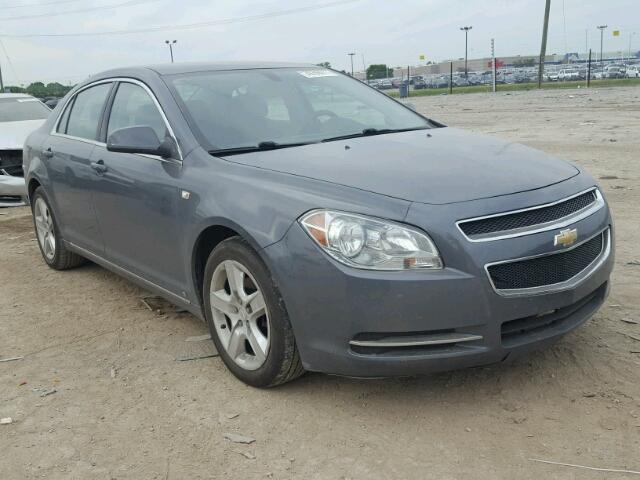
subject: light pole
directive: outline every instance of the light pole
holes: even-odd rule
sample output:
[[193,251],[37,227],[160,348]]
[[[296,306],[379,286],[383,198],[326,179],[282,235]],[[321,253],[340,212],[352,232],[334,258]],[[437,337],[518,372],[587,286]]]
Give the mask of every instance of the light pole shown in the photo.
[[602,67],[603,57],[603,39],[604,31],[607,27],[608,29],[608,25],[601,25],[596,27],[601,31],[601,38],[600,61]]
[[468,78],[468,70],[467,66],[468,58],[468,32],[474,27],[470,26],[464,26],[459,29],[465,32],[465,78]]
[[171,40],[173,41],[167,40],[165,40],[165,42],[169,47],[170,53],[171,63],[174,63],[173,47],[177,42],[177,40]]
[[543,24],[543,28],[541,45],[539,62],[538,69],[538,88],[541,89],[543,80],[545,62],[546,60],[546,52],[547,44],[548,28],[550,12],[550,6],[551,0],[546,0],[545,4],[545,8]]
[[350,55],[351,67],[351,75],[353,78],[354,74],[354,69],[353,58],[356,54],[355,52],[353,53],[348,53],[349,57]]
[[632,44],[632,38],[635,34],[636,36],[636,32],[633,32],[629,34],[629,45],[628,56],[629,62],[631,58]]

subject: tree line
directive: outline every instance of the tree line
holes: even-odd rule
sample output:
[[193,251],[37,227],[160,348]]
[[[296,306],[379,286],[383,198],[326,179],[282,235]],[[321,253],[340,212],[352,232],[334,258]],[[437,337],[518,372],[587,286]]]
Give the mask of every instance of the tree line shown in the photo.
[[56,82],[45,84],[42,82],[34,82],[26,87],[14,86],[6,86],[5,91],[13,93],[25,93],[39,98],[46,97],[62,97],[71,90],[74,86],[66,86]]

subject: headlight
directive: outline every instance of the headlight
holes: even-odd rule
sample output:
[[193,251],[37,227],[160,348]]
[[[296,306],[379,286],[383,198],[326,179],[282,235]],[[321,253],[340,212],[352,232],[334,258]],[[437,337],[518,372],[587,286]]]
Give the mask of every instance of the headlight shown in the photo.
[[337,260],[346,265],[359,268],[379,270],[443,269],[443,264],[438,251],[433,242],[425,233],[398,223],[359,215],[327,210],[316,210],[306,214],[298,220],[314,241],[326,252]]

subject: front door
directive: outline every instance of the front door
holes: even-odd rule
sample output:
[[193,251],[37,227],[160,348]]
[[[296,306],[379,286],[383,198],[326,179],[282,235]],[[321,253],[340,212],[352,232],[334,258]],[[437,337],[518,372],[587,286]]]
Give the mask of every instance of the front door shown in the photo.
[[[163,160],[155,156],[110,152],[103,146],[97,146],[92,154],[92,161],[103,166],[104,170],[94,191],[94,203],[99,224],[104,238],[106,258],[116,264],[179,296],[186,290],[188,266],[181,263],[182,225],[183,213],[188,206],[181,196],[182,166],[180,162]],[[147,91],[140,85],[123,81],[118,86],[109,115],[106,136],[119,129],[134,126],[151,126],[161,140],[168,133],[167,126],[155,103]]]

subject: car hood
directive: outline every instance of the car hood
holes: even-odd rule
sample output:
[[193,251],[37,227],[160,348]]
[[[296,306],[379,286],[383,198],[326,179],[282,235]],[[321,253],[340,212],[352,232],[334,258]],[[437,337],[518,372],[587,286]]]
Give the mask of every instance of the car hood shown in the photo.
[[11,122],[0,122],[0,149],[4,150],[9,149],[22,149],[28,135],[40,127],[46,120],[42,119],[37,120],[31,120]]
[[411,201],[433,204],[445,204],[498,196],[542,188],[568,179],[578,174],[578,169],[566,162],[520,144],[448,127],[380,135],[315,144],[298,147],[230,156],[225,158],[233,162],[334,183]]

